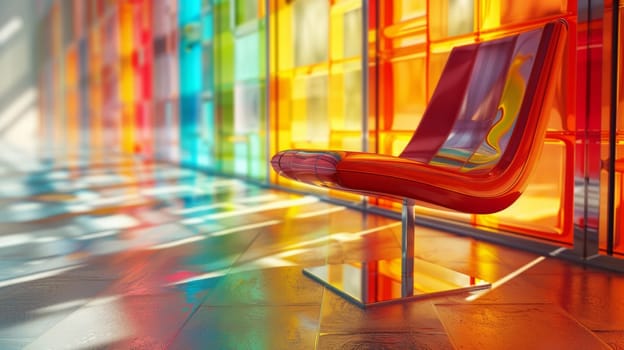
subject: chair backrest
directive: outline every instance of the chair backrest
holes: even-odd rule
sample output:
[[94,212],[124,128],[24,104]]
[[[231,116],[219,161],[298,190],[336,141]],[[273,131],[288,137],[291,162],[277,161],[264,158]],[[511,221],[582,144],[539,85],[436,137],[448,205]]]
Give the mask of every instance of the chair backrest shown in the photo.
[[518,152],[528,153],[534,145],[534,131],[545,130],[547,115],[547,100],[552,94],[552,86],[548,82],[554,78],[552,72],[564,42],[566,25],[562,19],[537,29],[499,39],[457,47],[452,50],[435,91],[419,126],[400,157],[412,159],[432,165],[467,173],[487,173],[499,168],[508,167]]

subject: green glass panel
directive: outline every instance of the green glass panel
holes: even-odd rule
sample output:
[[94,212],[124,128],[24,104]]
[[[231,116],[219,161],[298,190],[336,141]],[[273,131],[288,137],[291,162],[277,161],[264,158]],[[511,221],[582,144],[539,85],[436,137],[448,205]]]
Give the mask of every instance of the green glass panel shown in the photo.
[[265,68],[260,66],[261,62],[260,57],[261,55],[259,37],[257,33],[254,33],[236,38],[235,45],[235,77],[236,81],[252,79],[257,79],[260,75],[260,70]]
[[239,26],[257,19],[258,15],[258,0],[235,0],[235,25]]

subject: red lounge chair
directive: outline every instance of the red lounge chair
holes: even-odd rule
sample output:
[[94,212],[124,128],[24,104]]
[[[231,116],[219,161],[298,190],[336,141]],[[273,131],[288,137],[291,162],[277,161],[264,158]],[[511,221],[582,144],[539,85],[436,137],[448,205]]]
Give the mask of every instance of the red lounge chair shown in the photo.
[[[415,276],[412,268],[429,270],[435,266],[413,259],[414,201],[418,200],[469,213],[493,213],[509,207],[520,195],[542,148],[553,92],[553,84],[565,42],[567,28],[564,20],[557,20],[539,28],[499,39],[453,48],[434,93],[420,123],[408,145],[398,157],[361,152],[319,150],[287,150],[277,153],[271,160],[272,167],[282,176],[314,185],[369,195],[388,197],[403,201],[403,254],[400,299],[421,296],[424,292],[416,290],[418,270]],[[326,283],[360,305],[395,301],[395,296],[370,294],[380,286],[370,286],[381,281],[378,264],[372,277],[369,262],[364,273],[357,277],[343,276],[343,279],[359,278],[361,290],[351,291],[342,290],[350,281],[326,281],[332,274],[330,269],[339,268],[345,271],[356,264],[346,264],[340,267],[328,266],[306,269],[306,273]],[[468,276],[450,274],[449,278],[463,282],[453,284],[452,290],[472,290],[490,287],[488,283],[475,280]],[[440,293],[447,292],[446,288],[425,288],[427,292]],[[443,268],[433,273],[436,279],[450,272]]]

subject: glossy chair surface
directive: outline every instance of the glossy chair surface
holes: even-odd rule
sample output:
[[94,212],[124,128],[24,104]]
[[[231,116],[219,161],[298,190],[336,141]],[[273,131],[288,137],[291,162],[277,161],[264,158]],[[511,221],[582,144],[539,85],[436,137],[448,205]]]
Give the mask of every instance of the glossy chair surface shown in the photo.
[[[521,195],[543,145],[554,89],[553,85],[565,43],[567,28],[564,20],[557,20],[539,28],[498,39],[457,47],[452,50],[439,81],[421,121],[408,144],[399,156],[335,150],[283,150],[272,157],[272,167],[282,176],[314,185],[364,194],[395,198],[403,201],[413,216],[413,201],[422,201],[468,213],[493,213],[508,207]],[[412,235],[413,224],[404,230],[404,234]],[[410,257],[409,248],[403,244],[404,256]]]

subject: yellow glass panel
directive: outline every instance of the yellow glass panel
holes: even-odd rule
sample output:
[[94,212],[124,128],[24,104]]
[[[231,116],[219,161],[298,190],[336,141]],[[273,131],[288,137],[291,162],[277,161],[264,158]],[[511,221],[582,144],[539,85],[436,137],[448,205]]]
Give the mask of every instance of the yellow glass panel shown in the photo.
[[122,151],[132,153],[135,148],[135,136],[134,123],[135,119],[134,106],[134,92],[135,80],[132,59],[133,49],[134,51],[133,18],[133,7],[132,3],[126,0],[120,0],[119,15],[119,40],[120,58],[121,62],[120,67],[120,97],[122,105],[122,144]]
[[413,131],[381,131],[378,133],[379,145],[379,149],[378,153],[383,154],[397,155],[400,154],[411,138]]
[[394,16],[395,22],[402,21],[413,18],[421,17],[426,13],[426,9],[427,5],[425,0],[394,0]]
[[278,65],[275,70],[282,71],[292,69],[294,66],[294,41],[295,39],[293,35],[293,6],[283,6],[278,9],[276,15],[274,17],[277,23],[273,26],[277,31],[277,39],[273,48],[277,59]]
[[329,141],[328,98],[328,75],[323,73],[304,76],[298,76],[294,78],[293,82],[291,126],[292,145],[296,148],[327,148]]
[[471,0],[429,0],[429,23],[430,37],[432,41],[437,41],[452,37],[465,35],[475,32],[475,3]]
[[329,108],[330,138],[329,148],[358,151],[362,149],[362,108],[363,104],[362,95],[362,80],[361,63],[357,61],[341,64],[336,64],[332,65],[332,72],[330,80]]
[[331,34],[329,41],[331,48],[331,60],[337,60],[353,57],[361,55],[362,47],[362,12],[360,7],[361,1],[351,1],[341,1],[335,4],[331,8],[331,26]]

